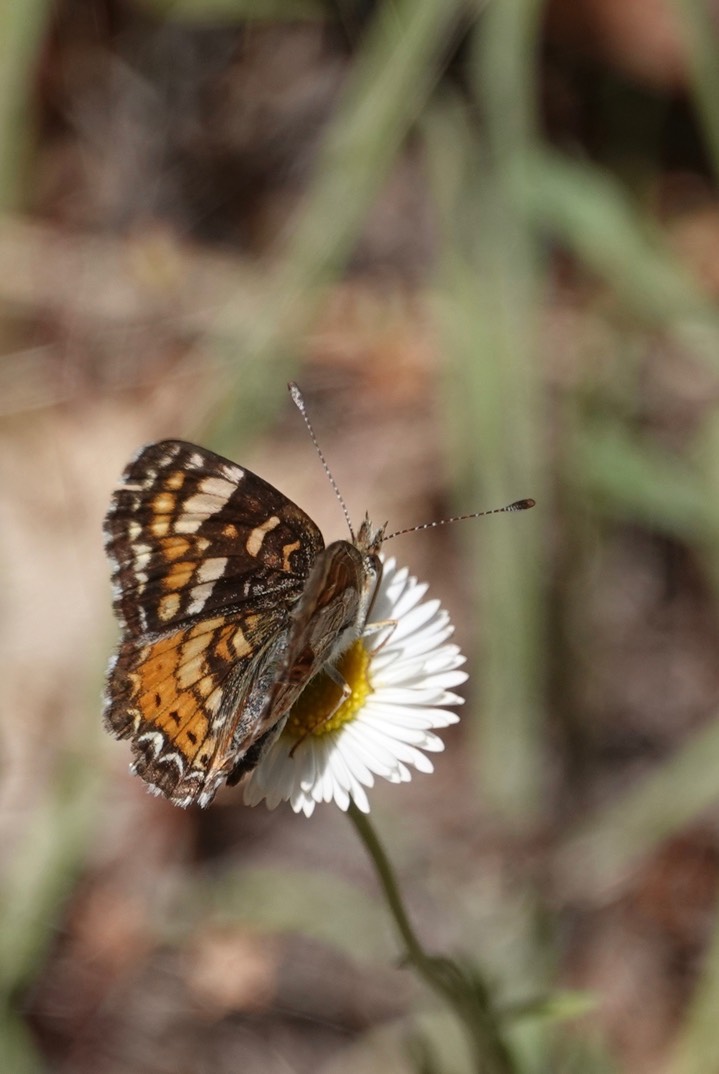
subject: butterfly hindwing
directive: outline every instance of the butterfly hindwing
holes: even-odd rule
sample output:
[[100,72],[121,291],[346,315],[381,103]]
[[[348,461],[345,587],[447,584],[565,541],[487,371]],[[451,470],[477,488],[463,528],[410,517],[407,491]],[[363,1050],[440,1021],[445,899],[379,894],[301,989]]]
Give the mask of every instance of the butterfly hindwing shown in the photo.
[[210,801],[219,783],[242,755],[267,729],[261,718],[262,703],[267,691],[262,677],[277,668],[286,632],[287,613],[279,611],[263,615],[250,612],[232,620],[222,617],[200,621],[148,642],[134,639],[124,644],[109,674],[104,722],[117,738],[131,738],[134,758],[133,771],[176,804]]

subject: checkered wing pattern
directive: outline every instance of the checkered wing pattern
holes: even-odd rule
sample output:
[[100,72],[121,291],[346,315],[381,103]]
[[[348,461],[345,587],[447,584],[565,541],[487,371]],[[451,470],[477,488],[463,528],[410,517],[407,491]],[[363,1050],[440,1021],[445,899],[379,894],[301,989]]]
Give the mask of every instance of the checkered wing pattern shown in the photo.
[[109,668],[104,721],[114,736],[132,739],[135,772],[177,805],[208,804],[220,784],[247,751],[280,719],[267,704],[271,685],[284,670],[292,610],[302,594],[313,564],[324,546],[320,531],[304,512],[261,478],[209,451],[175,440],[147,446],[128,466],[115,493],[105,521],[106,548],[113,567],[114,607],[123,631],[120,649]]
[[114,608],[126,636],[135,637],[162,632],[200,616],[206,618],[251,604],[254,610],[294,603],[302,591],[314,560],[325,545],[315,522],[280,492],[256,475],[207,450],[178,441],[166,441],[146,447],[126,468],[105,520],[106,551],[113,566]]

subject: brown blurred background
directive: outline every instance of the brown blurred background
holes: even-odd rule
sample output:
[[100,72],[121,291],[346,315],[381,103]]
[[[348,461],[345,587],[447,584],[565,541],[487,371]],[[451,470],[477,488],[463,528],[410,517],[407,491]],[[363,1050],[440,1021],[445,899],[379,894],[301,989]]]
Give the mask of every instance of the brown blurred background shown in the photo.
[[719,1069],[717,896],[719,892],[719,628],[719,6],[712,0],[493,0],[481,5],[440,0],[27,0],[0,12],[0,976],[3,998],[0,1044],[10,1074],[260,1074],[471,1070],[450,1019],[397,962],[399,948],[362,849],[340,811],[321,807],[311,819],[241,805],[241,788],[223,791],[208,811],[175,809],[128,775],[129,748],[103,734],[99,700],[106,661],[116,641],[100,528],[113,485],[132,451],[166,435],[196,440],[256,470],[311,513],[328,539],[344,536],[342,516],[285,386],[290,376],[302,385],[318,436],[354,519],[389,520],[393,529],[534,496],[537,510],[405,536],[388,546],[450,609],[470,672],[460,726],[448,730],[434,776],[372,790],[373,819],[396,865],[417,929],[430,950],[460,952],[480,967],[501,1010],[529,1003],[531,1014],[501,1022],[517,1074],[715,1074]]

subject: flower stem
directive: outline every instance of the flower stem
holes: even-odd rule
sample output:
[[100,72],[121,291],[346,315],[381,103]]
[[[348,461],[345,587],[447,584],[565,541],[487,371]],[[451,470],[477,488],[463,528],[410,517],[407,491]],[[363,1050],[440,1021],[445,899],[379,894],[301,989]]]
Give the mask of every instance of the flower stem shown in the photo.
[[469,974],[449,959],[429,955],[424,949],[411,924],[403,903],[391,864],[367,816],[358,809],[354,802],[350,802],[348,814],[373,863],[390,912],[405,948],[406,958],[426,984],[449,1004],[466,1030],[475,1059],[477,1074],[515,1074],[516,1067],[502,1036],[496,1013],[492,1008],[489,989],[474,966]]

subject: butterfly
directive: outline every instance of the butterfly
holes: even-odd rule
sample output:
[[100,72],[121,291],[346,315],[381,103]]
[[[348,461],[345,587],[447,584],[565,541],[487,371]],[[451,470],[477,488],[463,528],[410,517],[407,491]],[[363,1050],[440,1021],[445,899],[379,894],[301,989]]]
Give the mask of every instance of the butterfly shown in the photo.
[[154,791],[180,806],[209,805],[222,783],[235,784],[257,764],[264,750],[281,732],[295,699],[322,668],[331,671],[336,657],[363,633],[382,568],[379,552],[385,528],[374,529],[367,517],[353,539],[325,544],[316,523],[280,491],[250,471],[206,449],[175,439],[148,445],[128,464],[114,493],[104,523],[107,555],[111,561],[115,612],[121,627],[120,645],[110,664],[105,692],[104,725],[116,738],[129,739],[134,759],[131,768]]

